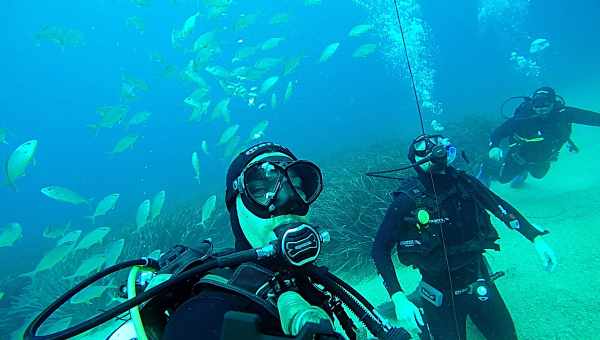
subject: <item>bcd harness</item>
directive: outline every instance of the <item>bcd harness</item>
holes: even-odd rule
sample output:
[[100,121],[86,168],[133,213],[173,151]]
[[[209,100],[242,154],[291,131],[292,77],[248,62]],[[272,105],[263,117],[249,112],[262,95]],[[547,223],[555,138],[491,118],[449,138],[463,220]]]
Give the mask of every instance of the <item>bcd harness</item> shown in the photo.
[[[404,194],[415,203],[415,207],[404,220],[406,225],[415,227],[410,235],[416,239],[412,244],[401,250],[398,246],[399,252],[419,254],[421,258],[430,257],[434,248],[442,246],[441,233],[432,228],[431,224],[438,224],[443,229],[445,224],[456,223],[445,216],[444,211],[439,212],[438,206],[454,195],[460,195],[459,201],[473,203],[473,221],[466,221],[476,224],[475,237],[460,245],[447,246],[447,255],[482,252],[486,249],[499,250],[499,246],[494,242],[499,238],[484,208],[491,205],[481,202],[475,193],[472,184],[462,171],[457,171],[456,178],[456,185],[442,193],[438,193],[437,202],[434,196],[428,193],[423,184],[416,178],[408,179],[394,195]],[[489,299],[489,285],[496,279],[504,275],[503,272],[492,273],[484,257],[482,257],[482,263],[477,263],[478,269],[477,279],[471,283],[454,289],[450,294],[457,295],[469,294],[475,296],[478,300],[483,302]],[[442,305],[445,297],[450,291],[441,290],[422,280],[417,288],[418,292],[423,299],[438,307]],[[505,223],[512,228],[518,228],[518,220],[507,212],[501,205],[492,205],[498,209]],[[430,219],[429,212],[433,212],[434,219]],[[494,198],[486,195],[489,200]]]
[[[177,300],[184,301],[206,290],[215,290],[224,292],[234,295],[252,303],[266,314],[271,316],[279,322],[280,317],[277,307],[278,294],[287,289],[302,291],[302,296],[310,303],[314,305],[322,305],[326,302],[338,301],[318,290],[308,281],[301,279],[297,280],[285,277],[258,263],[246,262],[232,268],[221,268],[210,271],[195,282],[190,282],[191,289],[181,289],[182,294],[188,295]],[[220,256],[234,252],[233,248],[212,254],[212,248],[203,247],[199,249],[189,248],[178,244],[160,258],[169,260],[172,264],[162,263],[165,272],[176,275],[190,269],[214,256]],[[334,309],[337,317],[343,316],[342,311],[339,314],[335,305],[324,309],[332,318]]]
[[[519,148],[525,145],[532,143],[538,143],[543,142],[547,140],[544,134],[543,129],[539,129],[533,136],[522,136],[515,132],[512,136],[512,140],[509,145],[509,148],[514,150],[516,152],[513,156],[515,160],[521,163],[527,163],[518,153]],[[567,142],[567,147],[570,152],[579,152],[579,148],[572,139],[568,133],[565,140],[561,141],[554,141],[550,158],[549,156],[549,161],[558,158],[558,154],[564,142]],[[561,113],[567,109],[563,106],[558,109],[558,113]],[[520,117],[517,114],[517,119],[527,120],[528,116]],[[523,112],[519,115],[525,115]],[[519,112],[519,109],[516,111]]]
[[[476,230],[475,237],[460,245],[454,245],[448,248],[448,255],[490,249],[499,250],[499,246],[495,242],[499,238],[497,233],[493,227],[485,210],[475,195],[462,184],[460,180],[451,189],[437,195],[437,203],[435,197],[429,193],[418,179],[414,178],[408,180],[399,190],[393,193],[394,197],[402,193],[414,202],[415,207],[404,220],[407,225],[415,226],[417,234],[411,233],[411,236],[416,236],[420,244],[416,244],[413,248],[414,252],[426,254],[437,246],[441,246],[441,236],[436,227],[432,229],[432,224],[440,225],[440,229],[446,224],[455,224],[461,221],[451,221],[442,209],[438,209],[438,205],[442,206],[445,201],[455,195],[460,195],[460,202],[470,202],[475,207],[471,221],[463,221],[461,226],[467,223],[475,223]],[[433,215],[433,219],[427,218],[424,224],[424,215]]]
[[[244,263],[234,268],[225,268],[212,270],[195,282],[189,282],[191,288],[179,290],[185,295],[189,294],[196,295],[204,289],[209,288],[227,292],[253,302],[263,310],[274,317],[279,319],[275,304],[268,299],[268,283],[274,274],[266,268],[254,263]],[[161,257],[162,271],[158,274],[167,274],[178,275],[204,262],[213,256],[220,256],[234,251],[226,250],[214,255],[211,243],[205,240],[200,247],[196,249],[180,245],[176,245]],[[181,297],[181,301],[190,297]]]

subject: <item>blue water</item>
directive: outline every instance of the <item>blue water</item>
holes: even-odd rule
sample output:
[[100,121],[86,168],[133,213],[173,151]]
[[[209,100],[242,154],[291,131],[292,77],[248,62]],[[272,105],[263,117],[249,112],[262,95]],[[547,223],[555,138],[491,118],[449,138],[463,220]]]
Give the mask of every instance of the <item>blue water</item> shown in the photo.
[[[131,220],[140,201],[162,189],[167,191],[170,202],[189,199],[197,193],[221,192],[227,161],[216,157],[201,160],[204,184],[190,189],[193,174],[190,163],[191,151],[200,151],[200,142],[205,138],[211,148],[227,125],[222,122],[194,124],[186,123],[190,111],[182,101],[194,89],[191,85],[163,77],[162,68],[150,61],[149,54],[156,51],[181,71],[190,57],[170,47],[171,28],[182,26],[185,19],[195,11],[195,4],[154,3],[150,8],[139,8],[125,1],[64,2],[37,4],[11,2],[5,14],[11,13],[3,22],[7,49],[1,65],[4,77],[0,99],[3,107],[0,124],[11,131],[10,146],[1,146],[0,157],[5,160],[15,147],[28,139],[38,139],[40,143],[35,166],[28,170],[28,176],[18,181],[18,194],[4,188],[1,192],[3,222],[19,221],[25,228],[21,247],[34,248],[25,255],[40,256],[37,250],[47,241],[41,238],[41,232],[47,223],[62,223],[91,213],[83,207],[73,207],[49,200],[38,191],[45,185],[62,185],[89,197],[100,198],[112,192],[121,192],[120,211],[129,211]],[[317,10],[303,6],[267,8],[268,13],[289,12],[293,18],[278,33],[269,32],[269,25],[256,25],[244,32],[227,34],[234,41],[241,37],[251,44],[258,44],[272,36],[284,36],[287,40],[270,55],[291,57],[303,52],[307,57],[292,77],[298,81],[294,95],[288,105],[280,105],[276,112],[251,112],[242,102],[231,101],[232,121],[242,125],[244,138],[260,119],[269,119],[268,138],[290,146],[300,155],[312,156],[327,151],[328,145],[361,145],[386,127],[403,122],[398,107],[411,107],[397,101],[398,92],[408,98],[409,90],[375,58],[360,61],[361,70],[349,55],[358,46],[358,42],[339,50],[336,58],[323,65],[314,64],[326,44],[344,38],[352,26],[366,20],[367,14],[352,6],[326,3]],[[122,70],[148,83],[151,90],[130,105],[130,113],[149,109],[153,114],[146,127],[138,129],[143,137],[135,146],[134,151],[112,157],[106,154],[125,133],[124,128],[102,129],[97,137],[86,127],[100,119],[95,111],[99,106],[118,105]],[[85,36],[85,47],[60,47],[47,42],[36,45],[33,35],[48,24],[80,30]],[[135,15],[142,16],[146,23],[146,32],[142,35],[125,25],[126,18]],[[238,13],[253,13],[261,9],[260,4],[241,5],[230,14],[232,18]],[[236,19],[223,19],[219,26],[232,26]],[[230,58],[226,57],[214,63],[227,65]],[[332,15],[340,25],[328,25]],[[287,83],[280,81],[279,88],[283,92]],[[16,266],[32,264],[30,258]],[[201,22],[197,31],[202,32],[206,25]],[[306,22],[322,23],[322,29]],[[11,250],[0,249],[0,255]]]
[[[9,128],[8,145],[0,144],[0,159],[3,163],[17,146],[30,139],[40,140],[35,165],[29,168],[27,176],[17,181],[18,193],[7,187],[0,188],[0,223],[21,222],[24,234],[14,247],[0,249],[0,259],[0,276],[30,271],[55,242],[41,237],[45,226],[72,221],[79,229],[92,229],[83,217],[94,212],[90,207],[66,205],[43,196],[39,189],[50,184],[68,187],[87,197],[100,198],[117,191],[122,197],[112,217],[134,222],[137,204],[161,190],[168,192],[165,210],[195,200],[199,205],[208,194],[216,193],[221,200],[228,161],[214,145],[227,125],[223,121],[194,123],[186,122],[191,110],[182,100],[194,90],[192,85],[164,75],[163,69],[149,59],[150,52],[158,52],[181,72],[191,56],[171,47],[171,28],[182,26],[185,19],[196,11],[196,1],[154,1],[150,7],[140,8],[127,1],[30,1],[4,0],[0,14],[0,128]],[[223,30],[223,54],[212,63],[228,67],[239,38],[252,46],[277,35],[286,38],[279,48],[250,57],[251,63],[264,56],[288,58],[302,53],[307,56],[293,75],[280,80],[276,87],[280,102],[276,110],[256,111],[234,98],[230,106],[232,123],[240,124],[242,139],[259,120],[266,119],[270,122],[265,138],[290,146],[301,158],[315,159],[329,157],[337,150],[350,149],[416,134],[419,129],[412,91],[405,68],[400,75],[397,66],[405,63],[402,55],[384,57],[385,43],[375,31],[351,40],[346,35],[352,26],[372,20],[371,13],[350,1],[324,0],[320,6],[308,7],[299,1],[239,1],[218,21],[201,17],[192,38],[209,29]],[[551,84],[557,88],[593,84],[600,73],[600,47],[598,43],[600,5],[599,1],[532,1],[522,24],[511,36],[500,26],[483,30],[477,19],[478,2],[424,0],[420,2],[424,20],[431,29],[432,61],[435,74],[434,98],[443,104],[445,114],[436,118],[446,122],[470,113],[496,119],[501,101],[508,96],[530,94],[538,85]],[[126,130],[124,126],[100,130],[97,137],[87,126],[98,121],[97,107],[118,104],[123,71],[147,82],[151,89],[129,104],[129,114],[147,109],[153,113],[147,125]],[[552,44],[541,60],[542,76],[533,79],[516,72],[509,61],[510,51],[526,52],[532,39],[546,37]],[[56,25],[83,32],[85,46],[62,48],[46,41],[37,43],[34,36],[45,25]],[[202,184],[194,182],[189,156],[200,149],[201,140],[208,140],[212,155],[201,157]],[[143,136],[132,150],[113,156],[107,154],[118,140],[131,131]],[[240,14],[262,13],[258,23],[243,31],[234,33],[232,27]],[[376,42],[381,48],[367,59],[353,59],[352,53],[360,44]],[[342,42],[336,54],[325,64],[316,63],[323,48],[334,41]],[[143,35],[126,26],[126,18],[137,15],[147,23]],[[261,23],[280,11],[291,14],[289,23],[277,26]],[[288,80],[297,81],[292,99],[284,105],[281,101]],[[202,75],[210,81],[214,104],[224,96],[208,74]],[[371,1],[382,6],[387,1]],[[191,48],[193,38],[184,43]]]

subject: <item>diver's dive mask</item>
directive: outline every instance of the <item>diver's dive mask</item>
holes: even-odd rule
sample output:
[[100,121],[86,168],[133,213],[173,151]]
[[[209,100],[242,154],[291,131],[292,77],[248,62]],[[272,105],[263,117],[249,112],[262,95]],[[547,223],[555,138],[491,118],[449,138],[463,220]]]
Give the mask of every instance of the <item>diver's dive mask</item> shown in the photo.
[[[508,98],[501,104],[500,112],[503,117],[507,119],[513,118],[520,119],[527,119],[544,117],[556,110],[565,107],[566,103],[563,97],[557,95],[555,89],[545,86],[538,89],[530,96],[517,96]],[[505,114],[504,111],[505,105],[509,102],[516,99],[522,99],[523,101],[515,110],[514,115],[511,117]]]
[[442,171],[456,159],[457,149],[450,143],[448,138],[445,138],[441,135],[429,135],[425,134],[416,138],[411,145],[411,150],[409,150],[409,158],[414,165],[419,166],[422,170],[426,171],[430,169],[435,172]]
[[263,218],[292,214],[297,215],[306,215],[309,205],[315,201],[322,191],[323,182],[321,170],[312,162],[300,160],[293,161],[286,157],[269,157],[259,161],[249,164],[233,184],[234,189],[239,193],[244,204],[254,215]]
[[557,99],[553,96],[541,95],[537,95],[532,98],[532,106],[535,113],[539,115],[544,115],[549,113],[553,110],[556,100]]
[[531,98],[531,102],[533,111],[535,112],[537,116],[542,116],[550,114],[558,105],[559,108],[565,105],[564,99],[558,95],[556,93],[554,89],[549,87],[541,87],[534,92]]
[[541,108],[548,107],[552,106],[555,102],[555,98],[554,97],[544,96],[539,95],[532,98],[532,103],[534,108]]
[[[390,176],[386,174],[407,170],[412,168],[421,173],[425,171],[440,172],[444,171],[449,165],[453,163],[456,158],[457,150],[449,141],[449,139],[437,134],[433,135],[423,134],[414,139],[409,148],[408,157],[411,164],[403,167],[394,169],[370,172],[366,173],[366,176],[390,179],[403,179],[403,177]],[[463,151],[463,158],[466,159]]]

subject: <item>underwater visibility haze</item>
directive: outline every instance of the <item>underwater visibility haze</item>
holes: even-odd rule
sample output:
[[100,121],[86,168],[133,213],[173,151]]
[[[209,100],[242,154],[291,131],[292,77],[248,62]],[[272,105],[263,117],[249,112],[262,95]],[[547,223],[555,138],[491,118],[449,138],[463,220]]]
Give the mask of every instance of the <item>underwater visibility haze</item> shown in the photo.
[[[600,3],[594,1],[486,0],[443,1],[423,0],[254,0],[157,0],[23,1],[7,0],[0,15],[2,45],[0,99],[0,154],[4,176],[0,190],[0,339],[22,339],[26,327],[46,306],[84,279],[119,262],[147,257],[156,259],[177,244],[199,248],[209,237],[216,249],[232,248],[238,237],[232,231],[225,193],[227,171],[240,152],[263,141],[287,146],[298,159],[313,162],[322,172],[322,189],[305,219],[328,231],[332,239],[321,247],[318,262],[363,294],[385,319],[405,329],[387,282],[383,284],[373,246],[400,181],[368,177],[366,173],[410,165],[407,153],[412,140],[422,133],[445,135],[458,153],[452,165],[475,177],[496,154],[500,160],[513,148],[502,143],[503,155],[490,152],[490,134],[516,112],[524,97],[537,108],[535,90],[549,85],[566,106],[600,113],[600,48],[595,37],[600,33]],[[600,222],[599,131],[593,117],[586,121],[574,119],[573,129],[556,149],[547,175],[536,176],[534,170],[518,185],[491,181],[491,190],[518,210],[535,227],[549,232],[544,238],[558,260],[552,273],[543,271],[537,255],[549,254],[493,218],[502,251],[486,251],[484,256],[493,270],[504,273],[493,285],[501,293],[520,339],[595,339],[600,332],[599,300]],[[39,334],[51,334],[78,324],[125,301],[119,292],[129,277],[122,271],[101,280],[68,300],[42,327]],[[393,259],[398,278],[407,295],[419,287],[424,274]],[[105,340],[117,322],[113,320],[78,337]],[[466,338],[485,339],[476,320],[467,322]],[[276,168],[294,183],[294,171],[284,166]],[[398,173],[402,178],[417,174],[419,167]],[[368,339],[373,335],[364,330],[358,337]],[[149,330],[149,338],[160,338]]]

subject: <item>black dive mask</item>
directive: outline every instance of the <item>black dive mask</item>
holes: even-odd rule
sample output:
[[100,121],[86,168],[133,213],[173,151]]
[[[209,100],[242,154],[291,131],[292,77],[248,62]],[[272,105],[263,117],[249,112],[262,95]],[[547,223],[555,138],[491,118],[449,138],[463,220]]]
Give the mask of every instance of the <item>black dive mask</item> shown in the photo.
[[[390,173],[407,170],[413,168],[420,173],[424,172],[419,166],[428,162],[432,163],[431,171],[434,172],[444,170],[456,160],[457,150],[448,140],[441,135],[429,135],[425,134],[416,138],[410,145],[408,155],[411,164],[400,168],[395,169],[371,172],[366,173],[367,176],[391,179],[403,179],[403,177],[399,177],[384,175]],[[424,148],[417,148],[415,147],[422,142],[426,143]],[[416,160],[416,156],[422,159]],[[463,158],[465,157],[463,152]]]
[[534,108],[547,108],[552,106],[555,102],[556,101],[554,97],[547,96],[543,96],[539,95],[541,96],[536,96],[532,98],[533,109]]
[[240,195],[245,206],[255,215],[262,218],[292,214],[302,216],[307,214],[309,205],[315,201],[322,191],[322,174],[320,170],[314,163],[300,160],[294,161],[284,157],[273,157],[249,164],[235,181],[232,186]]
[[[441,135],[421,135],[415,139],[411,145],[410,156],[411,160],[416,166],[418,162],[420,166],[425,158],[432,163],[431,170],[434,172],[444,170],[448,165],[452,164],[456,157],[457,149],[451,144]],[[416,157],[422,158],[417,161]],[[418,146],[425,146],[422,148]]]
[[533,110],[537,116],[545,116],[549,114],[555,110],[555,108],[564,106],[564,99],[556,94],[553,88],[546,87],[542,87],[534,92],[531,98],[531,105]]

